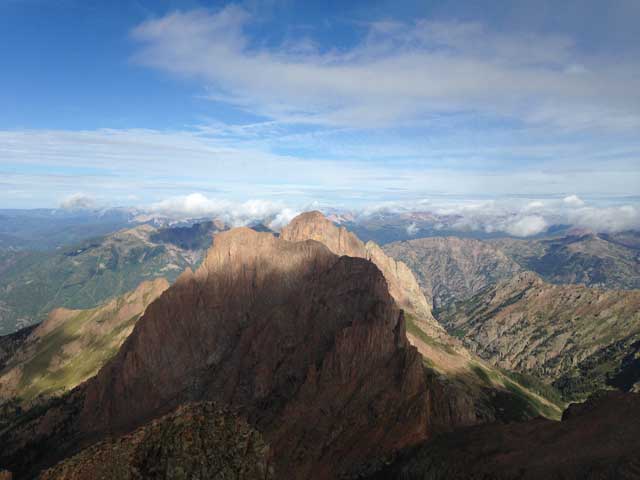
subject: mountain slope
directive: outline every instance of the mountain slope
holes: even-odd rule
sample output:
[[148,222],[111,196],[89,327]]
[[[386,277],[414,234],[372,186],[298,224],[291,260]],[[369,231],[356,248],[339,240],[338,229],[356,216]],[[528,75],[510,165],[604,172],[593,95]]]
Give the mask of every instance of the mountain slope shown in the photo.
[[[466,301],[455,304],[448,310],[441,313],[441,319],[448,330],[462,336],[467,346],[492,363],[501,367],[533,374],[557,386],[569,397],[582,397],[608,384],[628,367],[627,373],[633,375],[633,364],[628,357],[639,350],[640,332],[640,291],[604,290],[577,285],[553,285],[545,282],[532,272],[524,272],[509,280],[488,288]],[[636,366],[636,378],[626,379],[632,384],[640,380]]]
[[[212,222],[204,228],[193,231],[191,237],[174,233],[183,229],[158,229],[148,225],[142,225],[100,238],[87,241],[77,246],[54,253],[46,254],[35,252],[12,263],[0,276],[0,335],[10,333],[31,324],[42,321],[53,308],[60,307],[80,309],[93,308],[111,297],[123,294],[135,288],[142,281],[164,276],[171,282],[187,267],[197,265],[206,248],[201,246],[204,240],[209,246],[217,227]],[[197,248],[191,249],[183,248],[175,238],[181,238],[183,243]]]
[[[15,418],[9,427],[0,432],[0,443],[9,447],[0,453],[0,463],[21,475],[33,474],[109,436],[122,435],[189,402],[214,401],[232,408],[260,432],[272,450],[270,460],[279,478],[334,478],[343,474],[361,474],[374,470],[399,450],[440,432],[484,421],[524,419],[542,414],[556,416],[559,408],[473,356],[439,328],[441,338],[428,335],[421,322],[399,309],[384,275],[374,263],[362,258],[335,255],[323,244],[313,240],[291,241],[266,233],[241,228],[218,234],[197,272],[187,270],[155,301],[151,303],[118,353],[96,375],[65,396]],[[390,261],[383,265],[397,268],[399,264]],[[402,294],[403,282],[396,285]]]
[[42,415],[21,420],[0,434],[0,443],[10,446],[0,453],[0,462],[21,475],[67,456],[79,447],[95,442],[109,434],[126,432],[188,401],[216,400],[240,410],[271,446],[275,468],[281,478],[331,478],[425,438],[430,430],[427,393],[420,355],[406,340],[403,316],[389,295],[385,280],[373,263],[360,259],[336,256],[319,242],[289,242],[243,228],[219,234],[201,267],[194,273],[188,271],[149,307],[117,355],[94,377]]
[[374,242],[363,243],[357,236],[344,228],[336,226],[319,212],[306,212],[293,219],[281,232],[281,238],[293,241],[298,241],[310,239],[320,241],[336,254],[370,259],[379,267],[389,286],[389,292],[405,311],[407,322],[407,337],[423,356],[423,361],[440,394],[438,398],[445,399],[439,408],[447,417],[439,427],[444,430],[457,426],[499,419],[506,420],[520,419],[540,415],[559,419],[559,405],[549,400],[540,388],[536,393],[468,352],[459,341],[446,334],[430,312],[430,305],[422,293],[414,275],[405,264],[390,257]]
[[436,310],[445,307],[452,302],[466,299],[487,286],[509,278],[522,268],[492,244],[478,240],[453,237],[431,237],[387,244],[383,249],[389,255],[407,264],[415,274],[426,297],[431,300]]
[[0,402],[14,399],[26,404],[38,397],[58,395],[73,388],[97,373],[104,363],[115,354],[133,329],[135,324],[150,303],[156,299],[169,285],[165,279],[160,278],[153,281],[143,282],[133,291],[93,309],[87,310],[55,309],[46,320],[35,328],[27,328],[28,334],[6,360],[0,371]]
[[633,232],[625,232],[616,234],[579,233],[557,238],[533,240],[520,240],[507,238],[490,241],[502,250],[525,269],[536,272],[546,280],[558,284],[584,284],[588,286],[615,289],[640,289],[640,234]]

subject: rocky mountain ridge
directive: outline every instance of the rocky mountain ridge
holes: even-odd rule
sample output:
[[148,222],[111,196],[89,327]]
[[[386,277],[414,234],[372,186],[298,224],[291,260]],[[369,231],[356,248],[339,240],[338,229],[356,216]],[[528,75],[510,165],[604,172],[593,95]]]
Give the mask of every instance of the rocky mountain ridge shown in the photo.
[[640,289],[640,235],[636,232],[623,232],[610,234],[587,232],[571,232],[566,236],[527,240],[508,238],[490,240],[491,243],[501,250],[526,270],[534,271],[547,281],[556,284],[582,284],[593,287],[612,289]]
[[454,301],[464,300],[486,287],[499,281],[510,278],[522,269],[519,265],[490,243],[474,239],[453,237],[431,237],[386,244],[383,249],[389,255],[406,263],[414,272],[426,297],[431,300],[436,309],[444,308]]
[[78,447],[109,434],[129,431],[187,401],[212,399],[236,406],[263,435],[272,448],[277,473],[326,479],[425,438],[429,432],[427,392],[420,355],[406,340],[403,316],[388,292],[384,277],[372,263],[357,258],[337,257],[319,242],[289,242],[243,228],[219,234],[199,270],[185,273],[149,307],[117,355],[96,376],[42,416],[1,434],[1,443],[11,446],[0,460],[17,473],[62,458]]
[[465,345],[493,364],[507,369],[531,373],[557,386],[570,398],[580,398],[608,385],[612,385],[618,375],[629,375],[627,389],[633,389],[633,384],[640,381],[640,375],[632,357],[637,354],[640,337],[640,291],[610,290],[597,289],[579,285],[554,285],[546,282],[532,272],[523,272],[508,280],[487,288],[467,301],[454,304],[446,311],[441,312],[440,318],[449,331],[463,338]]

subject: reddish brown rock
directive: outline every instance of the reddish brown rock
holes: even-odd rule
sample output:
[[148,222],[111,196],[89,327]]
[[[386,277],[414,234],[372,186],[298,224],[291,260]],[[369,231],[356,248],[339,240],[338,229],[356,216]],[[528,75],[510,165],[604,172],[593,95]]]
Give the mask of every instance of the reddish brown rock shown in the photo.
[[109,435],[128,432],[188,401],[215,400],[238,409],[260,431],[272,449],[272,460],[279,478],[333,478],[391,454],[428,437],[427,396],[421,356],[406,340],[404,317],[389,293],[386,280],[375,265],[360,258],[338,257],[316,241],[291,242],[241,227],[218,235],[202,266],[194,273],[187,271],[157,300],[151,304],[115,358],[106,365],[95,378],[80,387],[62,406],[51,407],[45,416],[0,437],[13,447],[0,461],[26,470],[25,459],[32,465],[45,465],[68,455],[69,451]]
[[425,298],[413,273],[403,262],[397,261],[385,254],[377,244],[371,241],[364,243],[354,234],[350,232],[345,228],[336,226],[320,212],[313,211],[301,214],[292,220],[281,232],[281,238],[291,241],[315,240],[324,244],[335,254],[368,259],[378,266],[386,279],[391,296],[395,299],[399,306],[416,318],[422,329],[433,336],[440,337],[446,334],[440,325],[434,318],[431,312],[431,306]]

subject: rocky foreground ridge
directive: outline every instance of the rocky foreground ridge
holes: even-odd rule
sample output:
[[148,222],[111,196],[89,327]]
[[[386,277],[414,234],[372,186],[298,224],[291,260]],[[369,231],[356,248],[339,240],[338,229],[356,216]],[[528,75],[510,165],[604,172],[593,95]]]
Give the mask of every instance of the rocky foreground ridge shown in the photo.
[[396,460],[394,464],[369,480],[559,480],[573,479],[596,480],[634,480],[640,477],[640,394],[603,391],[583,404],[572,404],[565,412],[561,422],[537,419],[521,423],[484,425],[461,430],[443,435],[407,452]]
[[275,479],[268,461],[269,449],[259,432],[249,426],[246,421],[233,413],[210,402],[181,405],[173,412],[149,423],[124,436],[100,442],[39,475],[39,480],[77,480],[100,479],[128,480],[147,479],[203,479],[214,478],[244,480],[266,480]]

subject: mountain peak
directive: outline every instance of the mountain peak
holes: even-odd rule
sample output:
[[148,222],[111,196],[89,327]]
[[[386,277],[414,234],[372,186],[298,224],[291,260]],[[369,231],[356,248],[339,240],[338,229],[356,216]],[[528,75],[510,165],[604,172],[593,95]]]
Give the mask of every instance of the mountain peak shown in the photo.
[[400,307],[417,319],[422,327],[434,336],[442,336],[445,332],[433,317],[431,311],[431,306],[424,296],[415,277],[409,268],[402,261],[397,261],[385,254],[375,242],[370,241],[365,244],[359,238],[344,227],[336,226],[320,212],[316,211],[302,213],[294,218],[287,226],[282,229],[280,237],[286,240],[296,242],[307,240],[315,240],[321,242],[337,255],[363,258],[371,261],[382,271],[389,288],[390,293]]
[[[84,439],[98,440],[113,434],[123,434],[187,402],[216,401],[239,410],[270,444],[277,473],[283,478],[331,478],[420,441],[431,432],[430,406],[420,353],[407,342],[404,316],[391,296],[381,271],[367,259],[336,255],[318,241],[293,242],[241,227],[216,236],[203,264],[192,275],[186,274],[149,306],[116,356],[93,378],[79,387],[63,406],[50,408],[44,419],[33,419],[33,424],[0,434],[0,442],[16,448],[0,454],[0,462],[21,474],[31,469],[50,465],[66,454],[67,445],[84,446]],[[41,427],[36,441],[44,458],[31,459],[20,450],[22,434],[31,436],[36,424]]]

